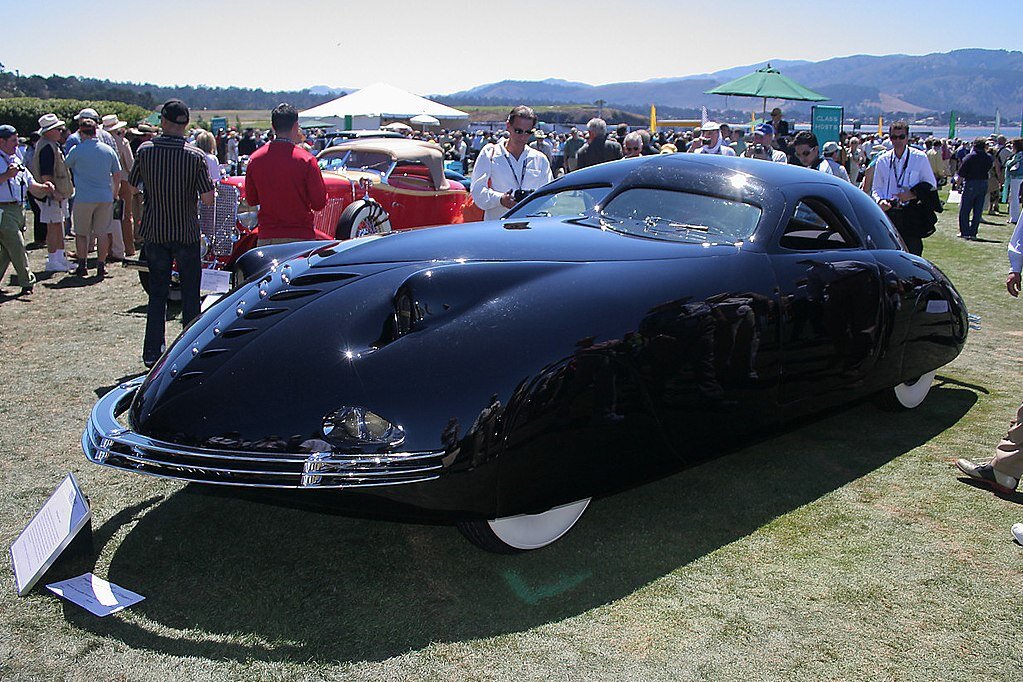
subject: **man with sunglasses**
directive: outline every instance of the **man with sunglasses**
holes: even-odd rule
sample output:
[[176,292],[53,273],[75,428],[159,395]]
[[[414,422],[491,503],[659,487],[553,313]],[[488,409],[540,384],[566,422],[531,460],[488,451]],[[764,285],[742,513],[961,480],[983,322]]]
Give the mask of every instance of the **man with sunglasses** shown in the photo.
[[937,182],[925,153],[909,146],[909,125],[905,120],[892,122],[888,133],[893,148],[881,154],[874,164],[874,171],[870,194],[887,215],[902,237],[910,253],[921,256],[923,246],[922,239],[926,230],[916,221],[920,199],[936,190]]
[[834,176],[831,166],[826,161],[821,158],[819,150],[819,143],[815,134],[809,131],[800,131],[793,139],[793,147],[795,156],[801,165],[805,167],[820,171]]
[[484,211],[484,220],[499,219],[520,200],[553,179],[549,161],[543,153],[527,145],[536,128],[537,116],[530,107],[520,105],[512,109],[508,116],[506,126],[509,137],[484,146],[480,152],[473,170],[470,191],[476,205]]

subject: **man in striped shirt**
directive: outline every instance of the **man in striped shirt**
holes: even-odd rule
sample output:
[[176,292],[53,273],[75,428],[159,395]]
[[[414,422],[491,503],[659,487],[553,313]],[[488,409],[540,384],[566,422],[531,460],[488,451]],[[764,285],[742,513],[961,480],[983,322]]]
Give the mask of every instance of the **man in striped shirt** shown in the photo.
[[148,369],[155,364],[165,348],[165,316],[173,262],[180,277],[183,326],[187,326],[200,312],[200,286],[201,274],[200,233],[197,199],[210,206],[215,202],[215,191],[208,172],[204,152],[186,142],[185,133],[190,117],[188,107],[181,100],[171,99],[161,107],[161,123],[163,134],[140,145],[129,178],[129,183],[135,192],[143,192],[144,202],[139,232],[149,270],[149,298],[146,328],[143,346],[143,362]]

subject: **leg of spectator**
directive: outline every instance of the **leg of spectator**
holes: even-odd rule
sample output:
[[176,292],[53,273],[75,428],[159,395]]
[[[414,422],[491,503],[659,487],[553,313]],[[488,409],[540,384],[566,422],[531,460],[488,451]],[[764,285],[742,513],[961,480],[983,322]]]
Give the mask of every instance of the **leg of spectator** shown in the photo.
[[174,255],[177,265],[181,290],[182,316],[182,325],[186,326],[199,315],[201,306],[200,295],[201,271],[200,248],[199,242],[188,244],[174,244]]
[[143,344],[143,362],[154,363],[163,353],[165,342],[165,324],[168,294],[170,286],[172,254],[168,245],[147,241],[144,246],[146,260],[149,268],[149,296],[145,334]]

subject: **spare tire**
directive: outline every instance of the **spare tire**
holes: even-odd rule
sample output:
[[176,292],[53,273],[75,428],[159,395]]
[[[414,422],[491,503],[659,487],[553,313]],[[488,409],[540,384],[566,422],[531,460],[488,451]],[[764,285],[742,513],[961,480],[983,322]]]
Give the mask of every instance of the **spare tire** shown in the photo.
[[364,199],[360,199],[347,206],[342,213],[338,221],[335,238],[344,240],[374,234],[382,234],[391,232],[391,226],[389,217],[385,209],[376,201]]

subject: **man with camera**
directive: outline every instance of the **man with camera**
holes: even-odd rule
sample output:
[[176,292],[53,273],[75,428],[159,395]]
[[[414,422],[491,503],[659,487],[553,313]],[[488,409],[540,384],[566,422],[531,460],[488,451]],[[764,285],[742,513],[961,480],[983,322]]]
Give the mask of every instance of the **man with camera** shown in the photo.
[[543,153],[527,145],[535,129],[537,117],[531,108],[521,105],[512,109],[508,116],[506,126],[508,137],[495,143],[485,145],[481,150],[474,167],[470,189],[475,204],[484,211],[484,220],[498,219],[524,197],[553,179],[549,161]]
[[747,158],[754,158],[771,161],[784,164],[788,162],[787,155],[783,152],[774,148],[772,144],[774,132],[773,127],[768,122],[757,126],[754,130],[752,144],[748,144],[740,156]]

